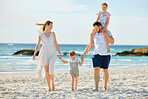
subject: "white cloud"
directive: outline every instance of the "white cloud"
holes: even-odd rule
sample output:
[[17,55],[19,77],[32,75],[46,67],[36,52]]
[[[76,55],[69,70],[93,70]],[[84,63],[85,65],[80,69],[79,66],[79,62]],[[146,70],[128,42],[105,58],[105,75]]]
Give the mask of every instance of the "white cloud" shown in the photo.
[[73,2],[72,4],[73,0],[43,0],[43,2],[40,6],[39,4],[39,10],[41,8],[43,10],[48,10],[50,13],[50,11],[55,12],[67,12],[80,11],[88,9],[89,8],[85,5],[80,4],[82,5],[78,4],[80,5],[74,5]]
[[23,0],[19,1],[21,0],[16,0],[12,2],[10,1],[9,3],[9,0],[5,1],[2,2],[2,0],[0,5],[1,10],[0,12],[3,11],[14,12],[12,11],[17,12],[21,13],[20,12],[26,13],[24,12],[37,13],[45,13],[50,12],[54,13],[59,12],[77,12],[85,10],[89,9],[87,8],[89,7],[83,4],[74,4],[74,1],[72,0]]
[[[89,1],[87,0],[80,3],[78,0],[12,0],[0,0],[0,33],[0,42],[7,42],[30,43],[28,42],[35,43],[38,35],[37,31],[41,28],[35,25],[36,22],[40,22],[42,23],[46,21],[47,20],[51,20],[54,24],[54,28],[53,28],[57,35],[57,40],[61,43],[74,43],[81,44],[79,43],[87,44],[89,41],[89,35],[92,28],[92,24],[96,19],[95,11],[98,5],[97,5],[93,8],[92,9],[93,3],[90,7],[89,3],[93,1]],[[148,27],[148,20],[146,15],[145,17],[147,18],[139,17],[136,18],[132,17],[124,17],[126,16],[121,17],[122,13],[117,14],[121,16],[113,16],[116,14],[111,13],[112,15],[110,20],[109,29],[112,32],[116,42],[116,44],[147,44],[148,30],[147,25]],[[114,8],[114,10],[112,12],[116,10]],[[73,35],[72,39],[71,35]]]
[[148,38],[147,40],[148,34],[148,27],[147,29],[148,23],[148,18],[131,17],[121,17],[117,16],[119,17],[112,17],[111,20],[109,27],[109,28],[113,34],[116,42],[116,44],[121,44],[128,45],[126,44],[133,45],[148,45]]

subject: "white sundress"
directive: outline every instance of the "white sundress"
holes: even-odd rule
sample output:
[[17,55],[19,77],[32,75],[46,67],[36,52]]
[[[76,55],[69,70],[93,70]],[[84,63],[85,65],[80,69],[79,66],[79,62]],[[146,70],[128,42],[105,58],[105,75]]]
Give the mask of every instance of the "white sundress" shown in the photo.
[[46,37],[44,33],[41,33],[40,35],[42,43],[42,46],[40,51],[39,54],[38,58],[37,71],[36,71],[38,76],[41,77],[45,77],[45,71],[44,66],[47,66],[45,65],[49,66],[49,74],[55,75],[54,74],[54,67],[56,60],[57,57],[56,50],[54,43],[54,37],[53,32],[51,32],[50,37]]

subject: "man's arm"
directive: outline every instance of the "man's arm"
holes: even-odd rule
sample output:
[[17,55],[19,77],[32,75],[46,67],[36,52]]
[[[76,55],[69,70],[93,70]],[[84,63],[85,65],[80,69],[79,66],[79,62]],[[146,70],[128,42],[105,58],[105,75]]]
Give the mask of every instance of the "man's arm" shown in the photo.
[[102,30],[103,35],[105,35],[109,43],[113,45],[114,43],[114,38],[113,37],[108,35],[107,33],[107,29],[106,31]]
[[80,60],[82,61],[77,63],[81,66],[82,66],[83,62],[83,60]]
[[111,35],[110,37],[106,32],[106,37],[109,43],[113,45],[114,43],[114,39]]

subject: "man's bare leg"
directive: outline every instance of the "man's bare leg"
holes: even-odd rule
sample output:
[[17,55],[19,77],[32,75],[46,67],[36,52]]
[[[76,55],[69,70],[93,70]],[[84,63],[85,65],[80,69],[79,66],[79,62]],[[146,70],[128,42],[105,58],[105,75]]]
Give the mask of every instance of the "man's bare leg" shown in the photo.
[[95,85],[95,89],[97,92],[99,83],[100,77],[100,67],[95,67],[94,70],[94,75]]
[[107,85],[109,77],[108,69],[103,69],[103,74],[104,86],[104,90],[107,90]]

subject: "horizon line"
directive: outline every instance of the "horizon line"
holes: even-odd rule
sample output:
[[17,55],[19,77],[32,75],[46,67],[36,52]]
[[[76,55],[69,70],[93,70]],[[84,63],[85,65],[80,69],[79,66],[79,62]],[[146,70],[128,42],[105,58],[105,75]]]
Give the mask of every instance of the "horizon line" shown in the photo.
[[[36,43],[0,43],[1,44],[38,44]],[[88,45],[86,44],[70,44],[66,43],[68,44],[59,44],[62,45]],[[145,44],[141,45],[137,45],[133,44],[136,46],[148,46],[148,45],[143,45]],[[122,45],[126,46],[127,44],[113,44],[116,45]],[[132,45],[132,44],[128,44],[129,45],[133,46]],[[113,46],[112,44],[111,46]]]

